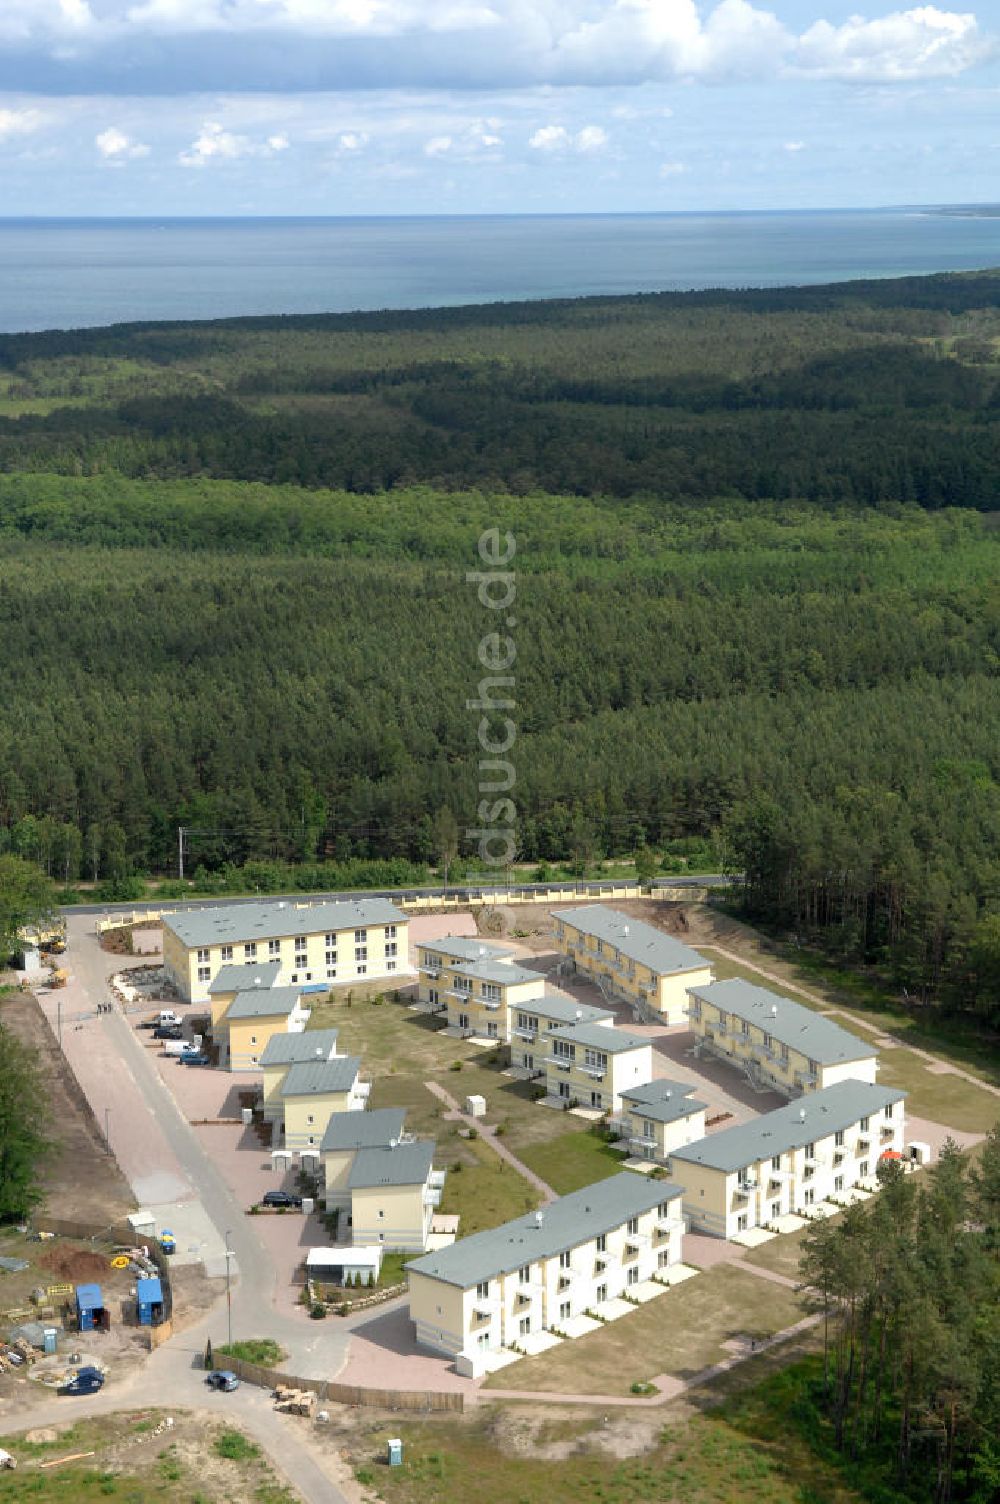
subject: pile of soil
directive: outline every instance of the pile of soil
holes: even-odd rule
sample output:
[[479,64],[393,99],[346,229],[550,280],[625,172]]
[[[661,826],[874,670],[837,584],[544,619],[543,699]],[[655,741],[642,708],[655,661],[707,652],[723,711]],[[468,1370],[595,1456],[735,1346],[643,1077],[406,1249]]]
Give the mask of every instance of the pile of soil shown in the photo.
[[98,939],[100,947],[107,952],[119,955],[134,955],[131,926],[105,930],[99,933]]
[[108,1258],[90,1250],[63,1246],[48,1251],[37,1260],[38,1264],[51,1271],[63,1281],[78,1283],[97,1282],[109,1274],[109,1263]]

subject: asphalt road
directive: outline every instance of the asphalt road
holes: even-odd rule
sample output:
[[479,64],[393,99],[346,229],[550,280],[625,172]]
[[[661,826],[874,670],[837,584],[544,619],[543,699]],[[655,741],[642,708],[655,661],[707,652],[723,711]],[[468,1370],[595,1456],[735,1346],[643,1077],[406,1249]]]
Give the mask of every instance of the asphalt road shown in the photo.
[[[484,891],[495,892],[492,886],[450,886],[444,887],[395,888],[313,893],[296,892],[281,894],[164,901],[149,899],[136,900],[134,904],[106,903],[73,905],[61,911],[64,915],[131,913],[135,908],[154,907],[163,912],[252,904],[262,902],[335,902],[374,898],[398,901],[419,897],[460,899],[471,902],[479,899]],[[723,874],[688,874],[683,876],[659,880],[655,886],[688,888],[725,886],[729,880]],[[506,889],[510,903],[516,902],[519,896],[538,893],[577,892],[582,884],[572,882],[542,884],[524,883],[511,885]],[[584,884],[595,898],[610,893],[622,884],[608,881]]]

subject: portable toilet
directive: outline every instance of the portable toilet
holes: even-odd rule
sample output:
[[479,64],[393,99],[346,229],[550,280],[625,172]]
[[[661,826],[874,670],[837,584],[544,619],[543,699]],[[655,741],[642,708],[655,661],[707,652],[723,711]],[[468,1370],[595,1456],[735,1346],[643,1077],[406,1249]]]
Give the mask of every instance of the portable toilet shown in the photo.
[[389,1439],[387,1443],[387,1462],[390,1467],[397,1467],[402,1465],[403,1459],[403,1444],[401,1439],[398,1438],[394,1439]]
[[45,1354],[55,1354],[57,1350],[58,1333],[56,1328],[46,1326],[43,1331],[43,1350]]
[[105,1309],[101,1289],[97,1284],[88,1284],[76,1286],[76,1303],[78,1328],[81,1332],[97,1330],[106,1331],[110,1326],[110,1312]]
[[157,1326],[163,1321],[163,1299],[161,1283],[158,1276],[137,1279],[136,1290],[137,1315],[139,1324],[145,1326]]
[[465,1112],[467,1116],[479,1119],[484,1118],[486,1113],[486,1104],[484,1096],[476,1094],[468,1096],[465,1100]]

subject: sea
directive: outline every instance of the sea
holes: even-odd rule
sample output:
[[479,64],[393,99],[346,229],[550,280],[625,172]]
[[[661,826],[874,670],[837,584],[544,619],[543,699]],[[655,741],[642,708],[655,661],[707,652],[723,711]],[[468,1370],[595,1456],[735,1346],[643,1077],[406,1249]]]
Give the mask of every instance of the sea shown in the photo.
[[410,308],[715,287],[800,285],[1000,266],[1000,214],[995,210],[924,208],[856,211],[360,218],[266,218],[0,219],[0,332],[110,325],[121,322]]

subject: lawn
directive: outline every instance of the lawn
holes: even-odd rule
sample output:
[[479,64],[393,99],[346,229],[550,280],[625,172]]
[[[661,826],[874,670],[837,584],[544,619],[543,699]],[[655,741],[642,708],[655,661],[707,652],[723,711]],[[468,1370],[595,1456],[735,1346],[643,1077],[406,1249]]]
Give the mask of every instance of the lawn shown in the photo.
[[[169,1432],[155,1432],[161,1415],[147,1409],[88,1419],[63,1427],[56,1440],[28,1443],[15,1434],[0,1439],[18,1461],[17,1471],[0,1471],[0,1501],[30,1499],[33,1504],[106,1504],[134,1504],[155,1498],[159,1504],[228,1504],[236,1497],[250,1504],[295,1504],[295,1496],[281,1483],[261,1449],[233,1427],[172,1409],[173,1426]],[[92,1450],[94,1456],[46,1470],[40,1464]]]
[[[468,1156],[451,1163],[439,1211],[443,1214],[458,1214],[461,1219],[459,1231],[462,1236],[493,1227],[532,1210],[539,1204],[541,1198],[532,1186],[479,1139],[464,1143]],[[439,1156],[438,1163],[447,1163]]]
[[665,1374],[688,1379],[730,1354],[722,1344],[733,1337],[744,1336],[759,1340],[795,1324],[805,1312],[795,1291],[763,1280],[734,1265],[720,1265],[689,1280],[629,1314],[584,1337],[566,1341],[538,1357],[521,1359],[485,1381],[488,1388],[591,1394],[629,1394],[630,1384]]
[[1000,1118],[1000,1098],[956,1075],[931,1071],[926,1063],[903,1046],[882,1050],[879,1055],[878,1084],[901,1088],[909,1093],[906,1105],[907,1114],[925,1118],[968,1132],[988,1132]]
[[778,1273],[790,1279],[798,1279],[802,1245],[809,1229],[805,1228],[798,1231],[779,1235],[755,1248],[748,1249],[743,1262]]
[[401,1417],[394,1428],[404,1445],[404,1465],[391,1469],[383,1465],[385,1428],[372,1426],[354,1436],[350,1452],[358,1478],[391,1504],[531,1504],[543,1500],[548,1504],[808,1504],[857,1504],[860,1496],[844,1486],[836,1471],[814,1455],[790,1427],[776,1424],[768,1403],[751,1404],[741,1398],[716,1412],[672,1417],[670,1424],[654,1431],[652,1447],[636,1456],[616,1457],[601,1444],[604,1416],[555,1410],[543,1418],[523,1410],[483,1409],[466,1419]]
[[587,1128],[565,1132],[547,1142],[534,1144],[521,1151],[523,1162],[559,1194],[563,1195],[621,1171],[624,1157],[599,1135]]

